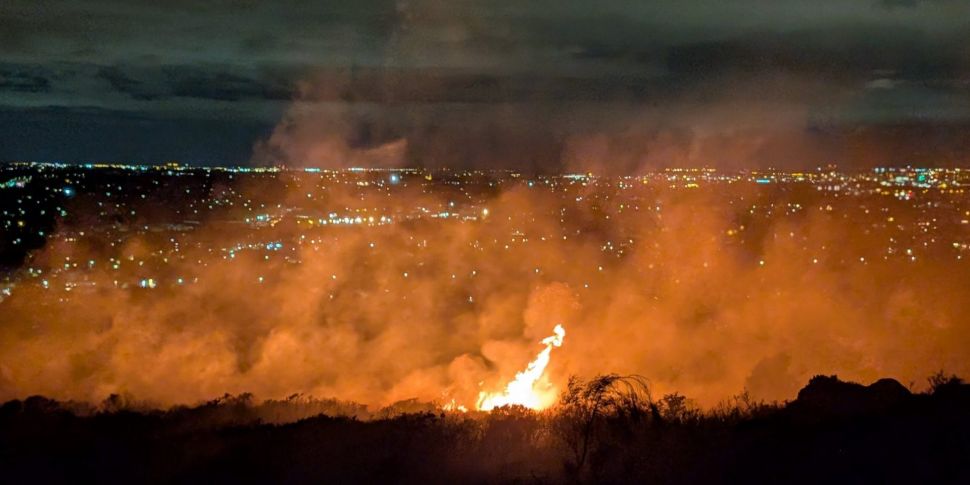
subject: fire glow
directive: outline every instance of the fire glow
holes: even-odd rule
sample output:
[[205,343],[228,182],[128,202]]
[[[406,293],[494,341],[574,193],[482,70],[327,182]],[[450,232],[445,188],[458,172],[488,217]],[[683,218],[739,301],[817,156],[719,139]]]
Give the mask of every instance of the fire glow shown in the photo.
[[556,325],[553,335],[545,338],[541,342],[545,347],[527,367],[524,371],[517,373],[515,379],[508,384],[503,392],[492,393],[480,392],[477,407],[481,411],[490,411],[498,407],[513,405],[520,405],[530,409],[538,410],[546,408],[553,404],[556,398],[556,390],[549,385],[538,385],[550,361],[552,349],[561,346],[565,335],[565,331],[562,325]]

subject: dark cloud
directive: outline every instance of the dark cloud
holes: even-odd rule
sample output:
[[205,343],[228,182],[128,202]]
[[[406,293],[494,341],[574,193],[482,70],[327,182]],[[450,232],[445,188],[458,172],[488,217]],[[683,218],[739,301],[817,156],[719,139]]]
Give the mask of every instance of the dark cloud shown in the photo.
[[[98,109],[165,122],[179,118],[245,125],[279,122],[278,135],[291,130],[356,148],[401,141],[406,164],[504,165],[554,168],[570,164],[578,145],[587,158],[591,139],[629,153],[692,153],[674,158],[696,164],[709,142],[809,149],[820,125],[841,131],[922,121],[929,126],[958,126],[970,119],[967,94],[970,71],[969,3],[950,1],[854,0],[700,1],[696,2],[605,0],[594,5],[584,1],[395,0],[254,2],[126,2],[102,0],[88,2],[11,0],[0,4],[0,59],[6,60],[0,76],[0,103],[11,117],[19,113],[56,113],[47,108]],[[746,163],[767,163],[761,148],[751,150]],[[225,161],[237,161],[236,149],[227,146]],[[791,158],[814,158],[816,149]],[[253,139],[250,145],[269,146],[268,140]],[[292,100],[290,117],[278,118]],[[312,130],[293,126],[310,121]]]
[[849,80],[867,79],[874,71],[886,70],[911,79],[935,79],[958,75],[966,60],[963,46],[970,36],[956,36],[946,41],[928,38],[924,33],[903,28],[888,30],[873,30],[861,28],[851,32],[835,30],[825,31],[804,31],[781,34],[764,33],[731,39],[672,46],[667,53],[667,66],[676,73],[712,75],[727,72],[775,73],[782,72],[794,72],[806,77],[832,77]]
[[0,65],[0,91],[28,92],[35,93],[50,91],[51,82],[49,78],[50,74],[41,68],[28,66],[6,65]]
[[129,95],[133,98],[139,100],[153,100],[165,95],[160,90],[154,89],[144,82],[133,78],[126,73],[123,69],[113,66],[109,67],[103,67],[98,70],[98,76],[107,81],[111,86],[115,90]]
[[141,101],[148,101],[174,97],[184,97],[215,100],[234,101],[249,99],[269,101],[292,99],[294,82],[280,74],[259,72],[252,75],[240,74],[233,67],[168,66],[150,67],[117,65],[109,66],[59,65],[57,74],[41,66],[20,65],[0,71],[3,81],[0,88],[23,90],[32,87],[51,92],[52,80],[56,76],[61,85],[59,92],[74,92],[81,87],[102,81],[106,83],[96,95],[122,94]]
[[252,98],[264,100],[287,100],[292,98],[293,94],[291,84],[284,80],[274,79],[267,79],[259,80],[226,72],[213,72],[202,70],[185,71],[180,69],[171,69],[166,71],[173,95],[196,98],[235,101],[247,98]]
[[929,4],[946,2],[951,0],[878,0],[878,5],[887,9],[906,8],[914,8]]

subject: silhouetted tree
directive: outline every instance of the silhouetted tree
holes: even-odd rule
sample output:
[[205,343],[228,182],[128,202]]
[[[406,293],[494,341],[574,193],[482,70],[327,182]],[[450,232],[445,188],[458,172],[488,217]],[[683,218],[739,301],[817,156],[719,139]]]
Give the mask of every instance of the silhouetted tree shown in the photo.
[[555,427],[572,455],[571,463],[566,465],[577,473],[582,473],[593,445],[597,429],[606,418],[619,418],[630,423],[634,423],[648,418],[661,419],[659,412],[652,399],[646,379],[640,376],[621,376],[614,374],[596,376],[588,381],[583,381],[575,376],[570,378],[567,391],[561,398],[561,410]]
[[947,375],[942,369],[928,378],[930,389],[929,388],[931,394],[935,394],[940,391],[949,388],[959,387],[964,383],[962,379],[954,374]]

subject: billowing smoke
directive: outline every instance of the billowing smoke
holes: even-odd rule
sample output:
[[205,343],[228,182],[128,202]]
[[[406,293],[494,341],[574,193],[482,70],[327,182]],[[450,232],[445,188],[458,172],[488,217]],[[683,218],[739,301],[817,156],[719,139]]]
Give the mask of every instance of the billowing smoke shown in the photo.
[[[737,186],[668,191],[657,181],[617,192],[619,179],[597,185],[557,178],[460,188],[408,172],[400,185],[336,183],[337,176],[283,173],[211,188],[210,199],[227,190],[240,194],[233,218],[210,217],[178,240],[179,257],[170,256],[174,241],[149,231],[112,246],[80,225],[62,228],[27,265],[50,267],[82,263],[85,281],[68,299],[35,283],[19,285],[0,308],[0,400],[32,394],[96,401],[116,392],[162,404],[187,403],[235,392],[277,399],[297,392],[382,405],[409,398],[473,404],[481,391],[499,390],[534,357],[551,328],[562,323],[570,334],[547,368],[550,382],[562,386],[569,375],[641,374],[660,392],[679,391],[708,405],[748,388],[757,398],[788,399],[812,374],[825,373],[865,382],[883,376],[919,382],[938,369],[970,375],[970,290],[967,269],[942,253],[912,260],[898,257],[911,243],[855,218],[862,203],[785,190],[758,192]],[[558,22],[518,13],[519,2],[502,2],[494,12],[480,2],[396,2],[394,13],[379,16],[388,37],[375,54],[306,72],[292,104],[269,136],[255,145],[254,162],[295,167],[393,167],[514,168],[525,172],[634,173],[671,166],[781,167],[922,162],[945,164],[966,161],[966,101],[953,89],[938,96],[916,74],[883,69],[924,58],[919,36],[900,34],[900,54],[875,48],[866,30],[807,44],[798,32],[718,32],[720,17],[697,24],[713,41],[643,36],[667,23],[663,14],[628,22],[614,9],[586,24],[581,3],[565,3]],[[324,227],[309,225],[333,214],[378,222]],[[137,271],[153,290],[117,278],[114,262]],[[940,65],[960,75],[964,41],[958,53],[943,52]],[[893,209],[911,232],[918,217],[898,203]],[[238,223],[259,213],[269,218],[256,230]],[[472,221],[430,217],[443,212],[475,215]],[[918,125],[904,125],[914,112]]]
[[[671,167],[713,166],[724,169],[780,167],[798,170],[833,164],[856,168],[884,165],[959,166],[968,162],[967,130],[970,108],[965,95],[967,66],[965,29],[943,29],[933,37],[917,28],[901,29],[895,14],[878,9],[872,13],[887,24],[820,30],[791,28],[789,20],[808,21],[787,8],[744,2],[682,10],[664,2],[639,5],[609,1],[594,16],[582,2],[543,6],[473,0],[449,3],[416,0],[396,3],[377,53],[357,63],[308,67],[299,80],[296,98],[267,139],[256,143],[254,161],[291,166],[509,168],[527,172],[593,172],[624,175]],[[711,13],[719,8],[756,11],[775,21],[733,27]],[[667,25],[676,16],[699,29],[690,35],[674,35]],[[953,15],[939,11],[934,26]],[[540,15],[526,15],[531,8],[544,12]]]
[[[585,185],[567,180],[507,183],[460,190],[407,172],[399,185],[336,183],[330,175],[252,176],[249,183],[213,184],[209,197],[216,198],[231,188],[257,209],[243,214],[270,213],[272,223],[256,229],[213,216],[177,239],[177,258],[169,234],[146,231],[112,247],[100,234],[64,224],[24,268],[80,263],[83,283],[65,294],[64,279],[52,280],[48,289],[27,277],[0,306],[0,400],[41,394],[55,398],[98,401],[115,392],[159,404],[190,403],[231,393],[253,392],[259,398],[282,398],[298,392],[380,405],[411,398],[473,405],[480,391],[498,391],[534,357],[550,329],[561,322],[570,334],[547,368],[550,382],[562,388],[569,376],[613,372],[646,376],[657,392],[678,391],[709,405],[748,388],[758,398],[787,399],[814,374],[824,373],[864,382],[885,376],[918,383],[937,369],[968,375],[970,292],[967,267],[942,254],[883,260],[888,240],[874,227],[846,217],[860,202],[784,191],[753,191],[737,185],[720,189],[668,190],[654,181],[617,192],[616,182]],[[360,225],[312,227],[299,215],[335,212],[363,217]],[[916,224],[916,215],[888,201],[899,224]],[[475,216],[475,220],[437,219],[427,215],[447,211]],[[153,280],[146,286],[119,273]],[[404,217],[415,210],[425,214],[421,220]],[[393,216],[393,223],[378,224],[383,215]]]

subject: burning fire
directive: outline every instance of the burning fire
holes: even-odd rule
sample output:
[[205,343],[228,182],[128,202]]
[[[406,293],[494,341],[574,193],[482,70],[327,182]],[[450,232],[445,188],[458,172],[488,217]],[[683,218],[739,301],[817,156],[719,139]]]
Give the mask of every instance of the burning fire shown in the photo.
[[548,385],[538,389],[536,385],[538,381],[543,375],[548,364],[553,347],[561,346],[565,335],[565,331],[562,325],[555,325],[554,334],[540,341],[545,347],[527,367],[524,371],[518,373],[513,381],[509,383],[503,392],[495,393],[480,392],[477,407],[481,411],[489,411],[497,407],[512,405],[520,405],[532,409],[542,409],[548,407],[555,401],[556,391]]
[[468,410],[464,405],[458,404],[455,399],[451,399],[451,401],[445,404],[440,408],[444,411],[453,412],[457,412],[466,413]]

